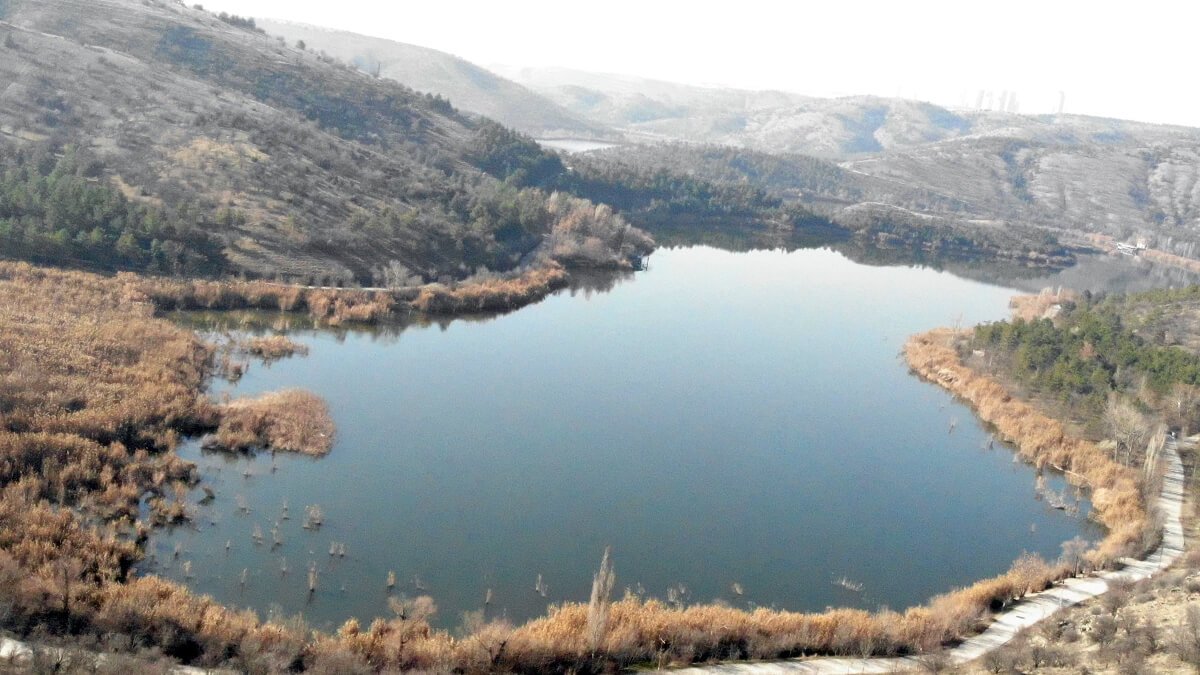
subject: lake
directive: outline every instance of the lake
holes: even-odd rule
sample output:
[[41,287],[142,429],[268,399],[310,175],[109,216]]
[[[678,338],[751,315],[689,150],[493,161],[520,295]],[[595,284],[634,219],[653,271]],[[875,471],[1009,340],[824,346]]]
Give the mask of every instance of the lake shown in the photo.
[[[216,499],[198,507],[195,525],[155,533],[144,570],[175,578],[230,605],[305,617],[316,627],[332,628],[353,615],[364,621],[388,613],[385,579],[394,570],[397,595],[431,595],[439,605],[439,625],[450,627],[492,595],[487,614],[522,621],[543,614],[549,602],[586,601],[603,549],[611,545],[619,589],[665,599],[802,610],[839,606],[902,608],[1003,570],[1025,550],[1057,558],[1063,540],[1103,534],[1086,519],[1087,500],[1073,516],[1036,499],[1034,470],[1020,463],[942,389],[912,377],[898,353],[907,335],[934,327],[1004,318],[1013,288],[920,267],[862,265],[828,249],[733,252],[696,246],[657,251],[645,271],[623,278],[604,291],[564,290],[533,306],[499,317],[357,331],[294,330],[290,335],[310,348],[310,355],[253,367],[236,386],[214,385],[214,394],[248,395],[289,387],[309,388],[328,400],[338,427],[336,446],[325,459],[263,454],[250,458],[206,453],[192,440],[180,452],[199,466]],[[1018,285],[1160,285],[1164,281],[1135,265],[1094,260],[1065,273],[1021,280]],[[316,504],[325,514],[319,530],[303,530],[304,508]],[[282,545],[254,544],[253,529],[269,533],[277,522]],[[319,568],[319,590],[307,594],[307,567]],[[344,544],[345,557],[329,556],[330,544]],[[1050,489],[1065,489],[1058,477],[1046,476]]]
[[608,142],[588,139],[566,138],[545,138],[536,140],[539,144],[550,149],[564,151],[570,154],[600,150],[616,147],[619,144]]

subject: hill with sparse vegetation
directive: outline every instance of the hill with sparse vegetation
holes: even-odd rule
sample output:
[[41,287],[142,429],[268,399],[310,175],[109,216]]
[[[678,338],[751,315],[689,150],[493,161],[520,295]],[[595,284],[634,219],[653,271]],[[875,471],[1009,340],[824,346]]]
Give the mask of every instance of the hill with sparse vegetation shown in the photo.
[[550,196],[565,172],[560,160],[525,137],[494,122],[458,112],[447,99],[419,92],[269,37],[249,19],[214,15],[173,2],[121,0],[11,0],[0,5],[0,188],[0,236],[6,256],[97,269],[131,269],[163,274],[241,274],[321,284],[389,285],[395,280],[454,281],[484,270],[504,272],[541,264],[562,254],[576,264],[629,266],[650,244],[616,216],[576,220],[566,232]]
[[[1200,254],[1200,196],[1197,168],[1200,163],[1200,129],[1073,115],[1028,115],[986,110],[952,110],[919,101],[860,96],[826,99],[781,92],[698,87],[631,77],[552,69],[516,69],[506,74],[576,113],[624,132],[632,144],[699,143],[736,149],[740,153],[820,157],[831,164],[817,169],[811,162],[790,161],[788,172],[818,207],[867,201],[932,216],[949,217],[975,226],[1009,228],[1016,223],[1072,233],[1102,233],[1123,239],[1145,238],[1152,247],[1190,257]],[[645,156],[647,148],[628,148],[632,156]],[[824,191],[814,193],[812,177],[824,184]],[[739,170],[736,158],[725,170]]]
[[[943,253],[997,255],[1038,265],[1071,261],[1055,233],[1094,226],[1078,224],[1088,209],[1060,214],[1003,186],[1040,184],[1015,172],[992,172],[993,194],[943,185],[944,180],[986,180],[978,170],[919,172],[943,155],[893,168],[909,154],[986,141],[895,132],[886,152],[846,165],[803,155],[685,144],[656,144],[562,157],[516,131],[455,108],[457,102],[363,72],[313,48],[270,36],[251,19],[209,13],[172,2],[8,0],[2,7],[0,77],[0,237],[6,257],[99,270],[127,269],[166,275],[242,275],[319,285],[412,286],[496,273],[513,274],[554,261],[571,266],[633,266],[652,244],[629,225],[696,242],[711,228],[745,227],[770,235],[841,230],[875,246]],[[1163,165],[1162,190],[1179,196],[1161,228],[1175,238],[1154,244],[1189,254],[1187,171]],[[579,219],[568,236],[550,201],[554,192],[614,207],[607,219]],[[683,106],[729,107],[731,102],[706,90],[677,88],[667,97]],[[752,110],[792,104],[791,95],[765,95],[741,106]],[[1123,221],[1094,227],[1115,234],[1138,230]],[[971,149],[972,162],[988,162],[986,151]],[[1046,130],[1028,143],[1049,143]],[[975,120],[971,129],[1000,124]],[[820,113],[845,122],[846,114]],[[625,84],[627,95],[643,84]]]
[[452,101],[457,108],[485,116],[524,133],[537,137],[567,136],[579,138],[603,138],[612,134],[606,127],[578,116],[530,89],[456,56],[430,48],[352,33],[292,22],[257,19],[257,26],[270,34],[284,37],[291,43],[324,53],[348,63],[373,76],[393,80],[421,92],[437,95]]

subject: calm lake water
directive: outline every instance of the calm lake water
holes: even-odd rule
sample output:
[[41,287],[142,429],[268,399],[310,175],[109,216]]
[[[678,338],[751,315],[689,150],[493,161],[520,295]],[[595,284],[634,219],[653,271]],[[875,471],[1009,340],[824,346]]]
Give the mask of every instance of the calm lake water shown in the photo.
[[[231,393],[238,396],[291,387],[309,388],[328,400],[338,426],[337,446],[322,460],[290,456],[239,458],[203,453],[191,442],[181,452],[198,465],[217,498],[197,508],[196,526],[157,533],[147,570],[181,580],[190,561],[192,587],[235,606],[304,615],[316,626],[329,628],[352,616],[365,620],[388,613],[385,578],[395,570],[398,595],[430,594],[438,604],[440,625],[452,626],[493,592],[488,613],[521,621],[542,614],[549,602],[586,601],[603,549],[612,546],[619,588],[663,598],[682,585],[686,600],[816,611],[832,605],[901,608],[1003,570],[1025,550],[1055,558],[1067,538],[1100,536],[1098,529],[1035,498],[1035,473],[999,444],[988,450],[988,434],[967,409],[939,389],[910,375],[898,353],[907,335],[936,326],[1004,318],[1011,289],[924,268],[864,266],[829,250],[731,252],[699,247],[656,252],[648,270],[623,280],[608,292],[563,291],[532,307],[494,319],[361,332],[295,331],[311,354],[252,369]],[[1022,283],[1048,285],[1067,277],[1085,284],[1154,284],[1162,281],[1104,263]],[[319,503],[325,524],[317,531],[302,529],[304,506]],[[309,597],[306,570],[313,563],[320,571],[318,591]],[[346,558],[329,557],[330,542],[344,543]],[[282,545],[272,548],[270,531],[278,520]],[[863,585],[859,593],[834,583],[843,578]],[[539,573],[547,586],[545,597],[533,590]],[[250,535],[257,525],[267,542],[257,546]]]
[[585,139],[563,138],[549,138],[545,139],[538,139],[538,143],[545,147],[574,154],[574,153],[587,152],[615,147],[618,144],[608,142]]

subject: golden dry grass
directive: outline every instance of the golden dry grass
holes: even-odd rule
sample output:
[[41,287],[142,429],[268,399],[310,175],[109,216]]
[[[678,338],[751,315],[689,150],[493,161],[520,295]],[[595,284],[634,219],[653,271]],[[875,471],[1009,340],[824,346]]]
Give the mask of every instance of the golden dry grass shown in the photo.
[[1049,318],[1055,305],[1077,299],[1078,294],[1070,289],[1052,289],[1048,288],[1035,295],[1022,295],[1014,296],[1010,302],[1010,307],[1013,311],[1014,318],[1030,321],[1043,318]]
[[558,263],[551,261],[515,276],[458,283],[452,286],[428,284],[418,290],[398,291],[320,288],[312,288],[261,281],[221,281],[154,279],[128,274],[119,275],[133,295],[145,298],[161,310],[213,310],[256,309],[306,313],[321,325],[337,326],[347,323],[377,323],[404,311],[416,311],[432,314],[464,314],[513,310],[540,300],[552,292],[567,285],[570,276]]
[[326,404],[320,397],[304,390],[286,390],[265,394],[253,399],[237,399],[219,407],[220,424],[211,437],[210,447],[233,451],[250,451],[258,449],[269,449],[295,452],[312,456],[324,456],[333,447],[334,425]]
[[248,353],[267,361],[272,361],[296,355],[305,355],[309,352],[307,346],[296,342],[284,335],[272,335],[270,336],[255,336],[244,341],[241,346]]
[[528,271],[516,277],[461,284],[453,288],[440,285],[424,286],[412,303],[413,309],[432,314],[462,314],[512,310],[543,298],[551,292],[567,285],[568,275],[562,267],[554,262],[545,266]]
[[117,276],[126,283],[129,293],[147,299],[163,311],[209,309],[213,310],[252,309],[275,310],[287,312],[307,312],[315,321],[327,325],[336,326],[346,322],[373,323],[391,316],[396,307],[396,300],[390,292],[349,289],[333,289],[311,288],[260,281],[218,281],[148,278],[126,273]]

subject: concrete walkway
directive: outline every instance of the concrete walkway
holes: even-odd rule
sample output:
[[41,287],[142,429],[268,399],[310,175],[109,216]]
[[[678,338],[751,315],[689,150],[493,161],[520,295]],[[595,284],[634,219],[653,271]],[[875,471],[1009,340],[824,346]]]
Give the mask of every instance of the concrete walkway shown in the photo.
[[[1158,512],[1163,519],[1163,539],[1160,547],[1143,560],[1121,559],[1122,568],[1086,577],[1068,579],[1047,590],[1028,596],[997,616],[985,631],[932,657],[943,664],[957,666],[973,661],[1009,642],[1022,631],[1064,609],[1107,592],[1110,582],[1125,583],[1138,581],[1152,577],[1172,564],[1183,554],[1185,542],[1182,520],[1184,497],[1184,472],[1175,439],[1169,439],[1163,453],[1164,478],[1157,504]],[[930,669],[925,657],[861,658],[819,657],[815,658],[762,662],[741,662],[674,669],[670,673],[681,675],[808,673],[820,674],[885,673]]]

